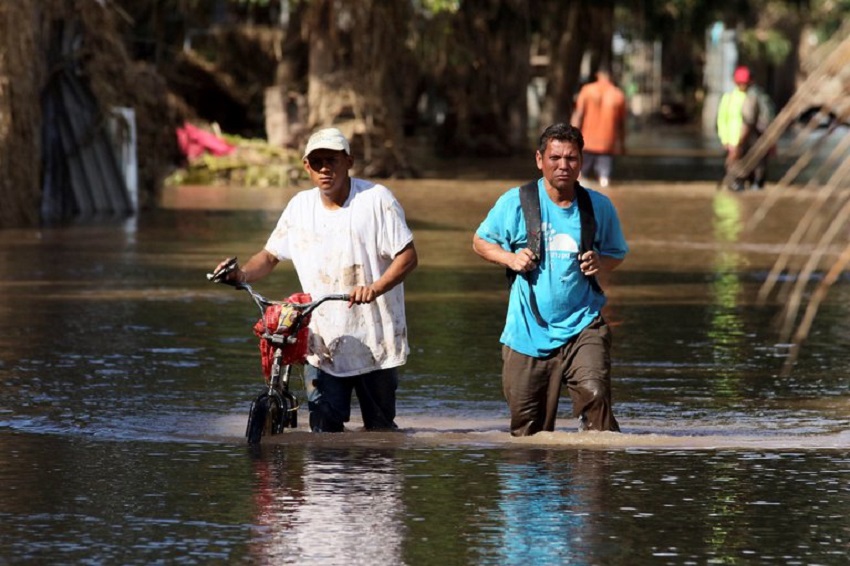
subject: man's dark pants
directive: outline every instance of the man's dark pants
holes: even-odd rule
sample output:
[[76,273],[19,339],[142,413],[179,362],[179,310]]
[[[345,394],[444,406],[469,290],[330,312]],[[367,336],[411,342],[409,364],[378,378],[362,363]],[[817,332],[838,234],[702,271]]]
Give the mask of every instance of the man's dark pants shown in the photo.
[[601,316],[571,340],[545,358],[529,357],[503,345],[503,391],[511,413],[510,431],[513,436],[527,436],[542,431],[554,431],[562,384],[566,383],[572,401],[573,417],[579,419],[579,426],[581,430],[619,431],[619,426],[613,413],[610,378],[610,358],[611,336],[609,327]]
[[352,391],[356,393],[360,406],[365,430],[396,430],[397,426],[394,421],[396,410],[396,392],[398,384],[398,373],[396,368],[379,370],[357,376],[343,377],[334,376],[312,367],[305,366],[305,382],[308,392],[311,431],[316,432],[343,432],[345,423],[350,420]]

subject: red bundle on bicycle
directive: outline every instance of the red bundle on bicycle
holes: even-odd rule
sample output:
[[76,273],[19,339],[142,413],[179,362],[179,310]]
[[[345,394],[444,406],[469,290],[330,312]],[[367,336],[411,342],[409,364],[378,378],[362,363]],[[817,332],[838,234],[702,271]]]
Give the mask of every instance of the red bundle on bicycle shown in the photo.
[[[271,305],[265,309],[264,317],[258,320],[253,328],[255,335],[262,338],[265,330],[274,335],[291,336],[296,323],[300,322],[294,342],[286,343],[282,348],[281,364],[303,364],[306,360],[308,340],[308,327],[310,319],[310,315],[303,316],[300,311],[289,305],[308,303],[312,301],[311,295],[304,293],[295,293],[285,299],[284,304],[277,304]],[[262,369],[267,382],[270,377],[275,347],[266,340],[261,339],[259,346],[261,354]]]

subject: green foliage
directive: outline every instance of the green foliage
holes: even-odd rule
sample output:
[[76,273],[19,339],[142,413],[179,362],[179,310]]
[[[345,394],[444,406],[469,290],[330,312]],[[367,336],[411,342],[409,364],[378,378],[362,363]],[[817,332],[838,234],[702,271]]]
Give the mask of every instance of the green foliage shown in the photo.
[[792,51],[793,46],[787,37],[779,31],[773,30],[746,30],[741,33],[739,37],[739,45],[742,52],[747,60],[763,60],[777,65],[783,62]]
[[460,0],[421,0],[420,4],[423,9],[431,13],[448,12],[453,13],[457,12],[460,6]]
[[[631,0],[619,0],[617,3],[618,21],[625,23],[624,29],[619,30],[625,37],[641,39],[668,39],[678,34],[688,34],[693,36],[696,41],[701,41],[702,35],[701,30],[706,29],[714,21],[748,17],[754,11],[753,0],[731,0],[721,3],[713,2],[709,0],[660,0],[641,2],[638,9]],[[635,10],[643,10],[639,17],[635,17]]]
[[816,33],[820,41],[826,41],[836,33],[840,27],[850,16],[850,0],[811,0],[811,15],[810,22]]

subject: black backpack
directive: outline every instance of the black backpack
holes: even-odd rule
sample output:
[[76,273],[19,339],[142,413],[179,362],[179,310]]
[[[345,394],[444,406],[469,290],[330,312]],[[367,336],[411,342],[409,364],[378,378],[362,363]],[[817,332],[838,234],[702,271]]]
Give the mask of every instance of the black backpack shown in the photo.
[[[520,187],[520,202],[527,229],[527,246],[538,258],[542,258],[541,208],[537,181],[532,181]],[[596,231],[596,223],[593,207],[590,196],[586,189],[576,182],[574,188],[580,215],[581,235],[579,249],[579,256],[592,249]],[[532,310],[538,323],[542,326],[547,326],[539,312],[534,294],[533,286],[529,280],[530,300]],[[591,287],[600,294],[604,294],[595,276],[588,276]],[[506,270],[509,279],[512,284],[517,274],[512,270]],[[530,272],[521,274],[528,279]]]

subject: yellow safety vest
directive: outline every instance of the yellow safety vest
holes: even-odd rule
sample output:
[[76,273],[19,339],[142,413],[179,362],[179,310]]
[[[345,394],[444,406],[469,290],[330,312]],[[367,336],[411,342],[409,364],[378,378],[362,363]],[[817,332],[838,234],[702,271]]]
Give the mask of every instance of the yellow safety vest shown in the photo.
[[737,89],[726,93],[722,97],[718,108],[717,121],[717,131],[722,145],[726,146],[739,144],[743,125],[743,107],[748,95],[747,92]]

